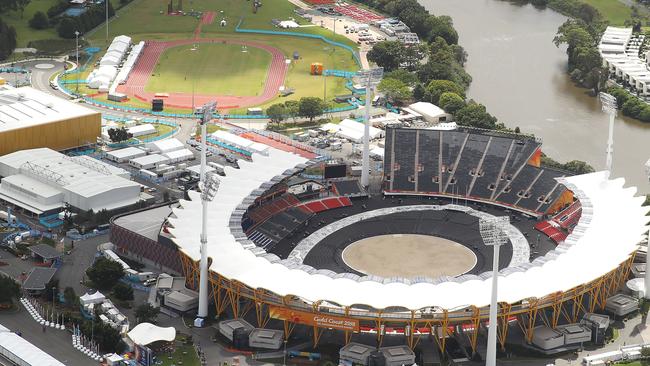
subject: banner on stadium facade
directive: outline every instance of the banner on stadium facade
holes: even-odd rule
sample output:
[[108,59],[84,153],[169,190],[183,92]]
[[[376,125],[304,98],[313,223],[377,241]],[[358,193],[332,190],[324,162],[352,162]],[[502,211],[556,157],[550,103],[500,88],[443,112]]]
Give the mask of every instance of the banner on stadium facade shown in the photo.
[[294,323],[325,328],[330,328],[339,330],[359,332],[359,320],[344,317],[322,314],[300,311],[274,306],[269,306],[269,316],[274,319],[290,321]]

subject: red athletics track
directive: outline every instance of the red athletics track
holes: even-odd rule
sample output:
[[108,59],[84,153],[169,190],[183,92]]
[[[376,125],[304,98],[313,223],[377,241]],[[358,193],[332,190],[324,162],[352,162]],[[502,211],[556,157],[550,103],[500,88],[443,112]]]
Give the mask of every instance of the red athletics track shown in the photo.
[[[201,38],[163,42],[155,41],[147,41],[142,54],[130,74],[126,83],[118,87],[117,91],[149,103],[155,98],[155,94],[144,90],[151,75],[161,55],[166,48],[197,43],[224,43],[242,45],[263,49],[271,54],[272,58],[262,94],[258,96],[227,96],[194,94],[194,106],[198,106],[217,99],[219,110],[253,106],[262,104],[277,96],[279,89],[283,84],[287,71],[284,54],[278,49],[264,44],[250,41],[226,39],[207,39]],[[185,108],[192,108],[192,93],[169,93],[168,97],[163,98],[166,107]],[[167,93],[163,89],[159,93]]]

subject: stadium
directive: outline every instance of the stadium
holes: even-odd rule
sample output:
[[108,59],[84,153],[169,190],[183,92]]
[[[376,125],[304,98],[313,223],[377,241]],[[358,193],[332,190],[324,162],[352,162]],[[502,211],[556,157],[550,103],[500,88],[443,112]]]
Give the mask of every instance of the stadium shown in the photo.
[[[478,226],[480,218],[507,216],[510,222],[507,231],[508,242],[499,257],[498,339],[503,349],[510,329],[517,329],[529,343],[540,323],[552,328],[568,323],[575,323],[582,315],[605,308],[606,300],[626,282],[638,247],[646,228],[645,209],[634,188],[625,188],[623,179],[610,179],[605,171],[576,176],[540,165],[541,141],[521,135],[462,128],[451,130],[387,128],[381,194],[369,194],[352,178],[314,180],[301,177],[311,166],[324,164],[297,153],[270,148],[266,156],[254,154],[249,161],[240,160],[238,169],[227,167],[215,199],[209,203],[208,248],[211,294],[214,314],[255,320],[258,327],[283,327],[286,336],[303,329],[316,347],[324,333],[348,343],[367,336],[375,337],[379,346],[388,335],[403,339],[408,347],[414,348],[423,336],[432,335],[442,353],[455,334],[464,336],[475,353],[479,336],[487,322],[490,298],[492,252],[483,243]],[[197,192],[189,191],[189,200],[183,200],[167,219],[160,235],[168,238],[177,249],[141,246],[136,250],[164,252],[172,263],[177,253],[188,287],[198,288],[200,249],[200,200]],[[114,227],[111,240],[119,246],[128,246],[126,237],[123,229]],[[324,189],[313,192],[320,183]]]

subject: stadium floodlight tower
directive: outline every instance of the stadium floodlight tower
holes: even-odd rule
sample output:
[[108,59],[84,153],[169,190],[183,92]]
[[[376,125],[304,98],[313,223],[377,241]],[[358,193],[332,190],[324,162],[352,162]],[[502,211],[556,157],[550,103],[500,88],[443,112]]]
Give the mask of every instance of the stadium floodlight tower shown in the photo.
[[215,174],[206,174],[207,146],[206,142],[207,138],[207,124],[212,118],[212,113],[216,106],[216,102],[212,102],[204,105],[200,109],[202,114],[200,122],[201,128],[201,145],[202,149],[201,154],[200,181],[202,208],[202,228],[200,236],[200,250],[201,254],[200,265],[199,292],[199,306],[196,318],[194,324],[198,327],[202,327],[208,314],[208,266],[207,243],[207,213],[208,203],[213,200],[216,195],[220,182]]
[[607,93],[602,92],[599,94],[599,98],[602,104],[602,110],[608,114],[609,118],[609,122],[608,139],[606,151],[606,173],[608,178],[611,173],[612,167],[613,144],[614,144],[613,136],[614,130],[614,123],[617,112],[617,101],[615,97]]
[[371,100],[370,98],[371,92],[375,86],[379,84],[383,76],[383,68],[374,68],[372,69],[361,70],[356,73],[358,79],[358,83],[366,89],[364,124],[363,149],[362,166],[361,183],[363,187],[369,187],[369,138],[370,124],[369,120]]
[[492,286],[490,307],[489,312],[489,320],[488,339],[486,361],[486,366],[496,366],[496,354],[497,332],[498,325],[497,316],[498,307],[497,298],[497,290],[499,270],[499,257],[500,247],[507,242],[507,228],[509,224],[509,219],[506,215],[499,217],[495,217],[483,218],[479,220],[479,224],[480,234],[486,246],[493,246]]

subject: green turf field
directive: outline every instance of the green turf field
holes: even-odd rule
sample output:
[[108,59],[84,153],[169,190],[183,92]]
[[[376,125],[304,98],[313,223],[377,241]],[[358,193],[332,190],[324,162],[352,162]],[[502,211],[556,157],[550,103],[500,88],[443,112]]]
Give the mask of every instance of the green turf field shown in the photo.
[[593,6],[600,12],[604,19],[605,19],[612,25],[616,25],[623,26],[626,20],[629,20],[631,17],[631,9],[626,5],[620,1],[616,0],[583,0],[584,2]]
[[261,94],[271,60],[271,54],[261,49],[249,47],[243,53],[241,45],[223,44],[210,44],[202,43],[195,51],[191,51],[191,45],[180,46],[168,49],[161,56],[152,76],[149,80],[145,90],[149,92],[175,92],[192,93],[193,88],[196,94],[252,96]]
[[56,0],[33,0],[27,5],[22,20],[20,17],[20,13],[17,11],[12,11],[2,14],[2,17],[4,21],[15,28],[17,33],[17,43],[18,47],[26,47],[29,41],[44,39],[59,39],[58,34],[54,28],[50,28],[42,30],[36,30],[29,27],[28,22],[32,18],[34,13],[38,11],[46,12],[50,7],[56,3]]

